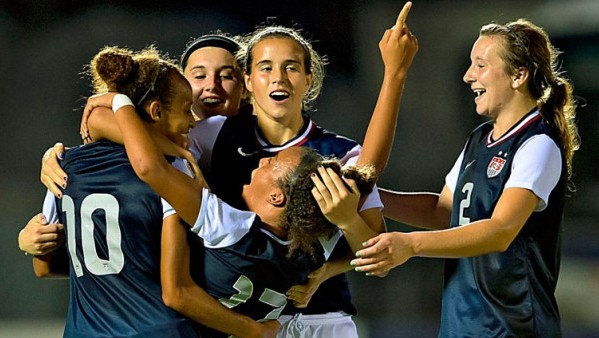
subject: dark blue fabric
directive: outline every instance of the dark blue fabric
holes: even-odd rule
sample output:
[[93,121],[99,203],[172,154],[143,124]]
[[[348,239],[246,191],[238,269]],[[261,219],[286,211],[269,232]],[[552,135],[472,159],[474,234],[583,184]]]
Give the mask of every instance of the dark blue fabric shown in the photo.
[[[211,168],[202,168],[212,192],[229,204],[240,209],[247,209],[241,198],[241,192],[243,185],[249,183],[252,170],[258,167],[258,163],[261,158],[275,156],[272,152],[264,151],[264,147],[257,141],[257,124],[256,117],[252,115],[228,117],[218,135],[212,153]],[[341,274],[324,282],[313,296],[307,308],[297,309],[289,304],[284,314],[293,314],[299,312],[306,314],[320,314],[341,311],[354,315],[358,312],[352,303],[348,284],[345,275]],[[316,126],[301,145],[317,150],[323,156],[342,158],[349,151],[359,144],[354,141],[335,134],[320,127]],[[309,117],[304,114],[304,126],[297,135],[302,135],[309,126]],[[293,139],[287,142],[290,144],[297,140]],[[340,243],[346,243],[344,239]]]
[[167,307],[162,303],[159,272],[160,262],[160,243],[163,213],[160,197],[147,185],[140,180],[133,171],[123,147],[109,142],[98,142],[92,144],[73,148],[67,151],[62,165],[68,176],[69,182],[62,199],[58,201],[59,216],[65,227],[68,240],[67,245],[71,260],[70,283],[70,301],[64,337],[197,337],[191,322]]
[[[542,211],[533,213],[513,242],[505,252],[460,259],[450,259],[446,261],[440,337],[561,337],[560,318],[554,293],[558,276],[561,251],[561,224],[567,178],[566,165],[564,161],[559,182],[549,196],[548,206]],[[472,222],[490,217],[510,175],[513,157],[520,146],[534,135],[547,134],[562,148],[559,138],[550,131],[541,117],[501,142],[490,147],[486,146],[486,138],[492,130],[492,123],[485,123],[473,131],[468,141],[453,198],[452,227],[460,226],[460,213]],[[461,208],[461,202],[470,199],[470,207]]]

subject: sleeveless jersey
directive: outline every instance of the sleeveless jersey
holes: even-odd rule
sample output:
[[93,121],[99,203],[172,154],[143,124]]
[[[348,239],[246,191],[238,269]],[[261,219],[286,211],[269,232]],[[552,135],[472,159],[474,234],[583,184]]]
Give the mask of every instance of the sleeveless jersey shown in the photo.
[[561,148],[562,169],[557,186],[551,191],[545,210],[534,212],[505,252],[488,254],[475,257],[446,260],[440,337],[560,337],[560,318],[554,293],[559,272],[561,238],[560,234],[567,177],[563,148],[558,136],[550,131],[539,112],[533,111],[525,117],[496,142],[491,139],[493,126],[490,122],[482,125],[472,132],[465,147],[456,187],[454,191],[451,226],[455,227],[490,217],[511,173],[514,156],[519,148],[534,135],[548,135]]
[[70,298],[64,337],[197,337],[192,322],[165,306],[162,300],[160,284],[160,244],[163,213],[161,198],[147,185],[137,177],[128,160],[124,147],[108,142],[98,142],[73,148],[66,152],[62,165],[69,178],[69,182],[62,199],[54,199],[58,220],[65,225],[66,245],[70,261]]
[[[234,116],[226,118],[216,137],[210,153],[202,149],[202,135],[197,129],[190,132],[190,149],[199,160],[199,164],[212,191],[226,202],[235,207],[242,209],[248,209],[241,197],[242,186],[249,183],[252,170],[258,167],[258,163],[261,158],[274,156],[279,151],[294,146],[302,146],[314,149],[324,157],[335,157],[344,162],[349,158],[358,156],[361,148],[357,142],[330,132],[316,125],[308,116],[304,113],[304,124],[298,135],[282,145],[278,146],[271,145],[263,138],[258,129],[256,117],[252,115]],[[322,283],[312,298],[307,308],[297,309],[292,304],[288,304],[285,314],[292,314],[300,312],[306,314],[318,314],[342,311],[354,315],[358,312],[352,303],[349,288],[345,274],[340,274]],[[383,207],[375,190],[373,195],[378,202],[374,202],[376,206]],[[349,246],[344,239],[339,245]],[[224,119],[224,117],[211,117],[210,119]],[[208,159],[202,158],[207,155]]]

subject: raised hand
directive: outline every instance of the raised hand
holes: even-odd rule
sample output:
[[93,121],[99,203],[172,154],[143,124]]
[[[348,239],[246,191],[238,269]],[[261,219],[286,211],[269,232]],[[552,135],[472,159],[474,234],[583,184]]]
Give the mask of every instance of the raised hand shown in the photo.
[[398,16],[395,25],[386,31],[380,41],[379,46],[385,67],[385,72],[389,71],[396,75],[405,76],[419,48],[417,39],[408,28],[406,21],[408,14],[412,6],[412,2],[406,2]]
[[403,90],[408,71],[418,50],[418,41],[408,28],[406,22],[408,14],[412,6],[412,2],[407,2],[398,16],[394,26],[386,30],[379,43],[379,47],[385,68],[383,80],[375,108],[364,139],[364,145],[357,164],[371,164],[375,167],[377,176],[383,172],[387,165],[395,134]]
[[341,229],[352,224],[355,219],[360,217],[357,210],[360,199],[360,193],[354,180],[339,177],[332,169],[320,167],[318,170],[320,175],[313,174],[311,177],[315,186],[312,190],[312,194],[317,202],[321,210],[328,221],[336,225]]

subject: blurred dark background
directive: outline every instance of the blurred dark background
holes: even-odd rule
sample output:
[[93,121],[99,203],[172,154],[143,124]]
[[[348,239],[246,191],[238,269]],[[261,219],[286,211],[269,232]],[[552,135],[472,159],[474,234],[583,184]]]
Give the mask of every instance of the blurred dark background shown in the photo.
[[[40,211],[45,190],[39,181],[40,160],[44,150],[59,140],[68,145],[80,144],[78,132],[81,108],[90,92],[89,80],[80,74],[93,55],[104,45],[119,45],[139,50],[150,43],[177,58],[191,38],[219,29],[234,34],[250,32],[261,23],[270,22],[301,27],[319,52],[330,59],[323,91],[311,116],[324,127],[357,140],[362,140],[382,79],[382,64],[377,44],[384,30],[392,25],[404,1],[366,1],[139,1],[12,1],[2,0],[0,4],[0,94],[2,106],[0,129],[0,211],[5,215],[0,238],[0,337],[61,337],[68,300],[68,282],[64,280],[37,280],[32,273],[31,259],[18,250],[16,236],[32,215]],[[469,52],[481,25],[493,21],[502,23],[524,17],[544,27],[557,47],[564,52],[561,58],[563,68],[574,82],[580,105],[578,116],[582,145],[574,160],[576,192],[568,201],[563,230],[563,260],[557,295],[561,307],[565,337],[599,337],[599,189],[598,152],[599,126],[597,114],[599,81],[599,1],[505,0],[481,1],[416,0],[407,22],[419,40],[420,48],[407,82],[391,161],[379,185],[405,191],[439,191],[470,130],[483,121],[474,111],[473,95],[461,79],[469,63]],[[439,318],[443,260],[413,259],[383,279],[369,278],[350,272],[353,294],[360,313],[356,318],[362,337],[436,337]],[[389,222],[389,230],[411,231],[409,227]]]

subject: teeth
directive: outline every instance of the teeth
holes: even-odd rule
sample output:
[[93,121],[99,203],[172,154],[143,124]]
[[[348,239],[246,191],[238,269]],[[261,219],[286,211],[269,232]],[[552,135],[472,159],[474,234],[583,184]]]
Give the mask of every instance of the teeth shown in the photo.
[[477,89],[475,90],[474,91],[475,95],[478,97],[479,97],[487,91],[483,89]]
[[222,103],[223,100],[222,100],[218,98],[206,98],[202,100],[203,103],[209,105],[219,104]]
[[277,101],[283,100],[289,97],[289,93],[282,91],[275,91],[270,94],[270,97]]

